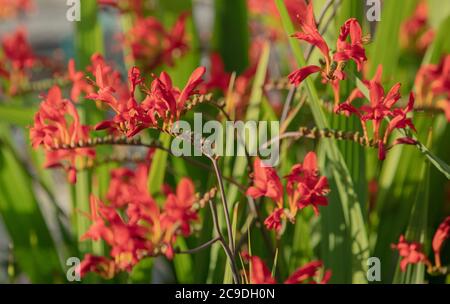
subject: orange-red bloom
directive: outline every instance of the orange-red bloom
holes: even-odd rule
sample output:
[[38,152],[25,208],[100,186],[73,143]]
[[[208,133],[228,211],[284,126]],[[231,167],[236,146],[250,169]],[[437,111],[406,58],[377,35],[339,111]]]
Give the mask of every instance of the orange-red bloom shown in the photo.
[[407,266],[410,264],[414,264],[423,263],[427,265],[431,265],[426,255],[422,251],[422,244],[415,242],[408,242],[403,235],[401,235],[398,244],[393,244],[391,245],[393,249],[398,250],[399,255],[402,259],[400,262],[400,267],[402,271],[406,271]]
[[96,197],[91,196],[91,213],[87,215],[92,222],[91,226],[81,238],[82,240],[91,239],[95,241],[102,240],[110,247],[109,255],[111,259],[104,257],[95,257],[87,255],[82,263],[83,267],[82,275],[91,270],[109,278],[119,271],[129,271],[144,257],[164,254],[168,258],[172,258],[174,253],[173,245],[178,235],[188,236],[192,233],[191,224],[198,220],[197,209],[192,208],[197,199],[192,181],[187,178],[183,178],[178,185],[176,193],[169,193],[163,207],[158,206],[147,189],[149,161],[138,164],[136,169],[122,168],[114,169],[111,173],[111,180],[107,196],[109,204],[104,203]]
[[270,167],[265,167],[262,162],[259,158],[255,158],[254,165],[253,164],[254,169],[253,186],[247,190],[246,194],[254,198],[258,198],[264,196],[273,199],[279,206],[283,206],[283,190],[281,182],[274,168]]
[[303,164],[298,164],[292,167],[291,172],[286,176],[287,180],[287,191],[289,198],[289,203],[291,211],[291,217],[295,216],[297,209],[302,209],[308,206],[312,206],[313,210],[317,216],[319,212],[318,206],[328,206],[328,201],[326,196],[330,190],[326,176],[320,176],[317,164],[317,158],[315,152],[310,152],[305,156]]
[[199,219],[197,213],[192,209],[193,205],[196,200],[195,190],[193,182],[187,178],[183,178],[177,185],[176,193],[168,193],[164,207],[164,212],[161,218],[161,225],[167,229],[178,226],[181,230],[181,232],[184,236],[188,236],[191,232],[190,223]]
[[61,91],[58,86],[54,86],[49,91],[34,118],[34,124],[30,130],[30,137],[33,147],[43,146],[46,150],[46,167],[63,167],[68,173],[69,180],[72,184],[76,182],[75,166],[77,157],[95,158],[95,150],[88,148],[64,149],[54,150],[53,148],[58,145],[68,145],[83,140],[87,140],[89,128],[81,124],[77,111],[73,103],[66,99],[63,99]]
[[330,190],[326,176],[320,176],[317,164],[316,155],[314,152],[309,152],[305,157],[303,164],[297,164],[292,167],[290,174],[286,176],[287,181],[286,190],[288,196],[289,208],[289,212],[284,210],[283,195],[284,195],[282,183],[275,169],[271,167],[264,167],[260,159],[256,158],[254,162],[254,168],[253,185],[247,189],[246,195],[254,198],[265,197],[273,199],[276,203],[276,205],[272,212],[266,219],[264,223],[268,229],[272,229],[279,231],[282,226],[282,220],[286,215],[293,222],[297,213],[298,209],[302,209],[308,206],[312,206],[315,213],[319,214],[318,206],[325,206],[329,204],[326,196]]
[[401,27],[400,34],[400,41],[404,47],[412,48],[420,52],[424,52],[428,46],[432,43],[435,33],[428,23],[428,10],[427,1],[419,1],[414,12],[412,16],[403,22]]
[[441,267],[441,260],[440,253],[443,245],[446,239],[450,238],[450,216],[448,216],[439,226],[435,233],[434,238],[433,236],[432,246],[435,256],[435,263],[438,268]]
[[[367,60],[363,44],[362,31],[360,26],[356,19],[352,18],[347,20],[341,28],[336,47],[336,51],[332,60],[330,56],[330,51],[329,47],[319,31],[315,22],[312,2],[310,2],[305,10],[299,11],[298,19],[301,31],[294,34],[293,37],[307,42],[317,47],[322,54],[325,62],[325,66],[310,65],[300,68],[293,72],[288,76],[291,83],[297,86],[307,77],[314,73],[321,72],[322,80],[323,83],[331,83],[333,89],[335,100],[335,106],[339,101],[339,82],[344,79],[346,75],[343,70],[345,62],[351,59],[356,62],[358,70],[362,70],[362,64]],[[350,37],[350,41],[346,40]]]
[[166,122],[173,122],[179,118],[185,108],[186,103],[191,96],[197,93],[197,88],[203,82],[202,78],[206,71],[204,67],[200,67],[193,71],[185,86],[182,90],[174,86],[170,77],[166,72],[162,72],[159,77],[157,77],[153,80],[149,94],[143,103],[143,107],[149,112],[149,115],[154,115],[156,114]]
[[438,107],[442,108],[449,122],[450,122],[450,54],[445,56],[443,56],[439,64],[428,64],[421,67],[416,76],[415,83],[417,94],[418,103],[422,106],[431,106],[435,102]]
[[131,29],[126,34],[123,39],[126,45],[131,49],[131,53],[134,59],[139,61],[146,72],[150,71],[163,64],[171,66],[174,64],[174,60],[187,52],[188,48],[186,33],[186,21],[189,15],[186,13],[182,13],[170,30],[166,30],[160,21],[153,17],[139,17]]
[[[382,68],[380,64],[372,80],[368,81],[364,81],[365,86],[369,89],[370,97],[370,103],[361,105],[358,109],[351,104],[355,99],[364,97],[361,91],[357,88],[352,91],[348,99],[344,102],[335,107],[335,112],[347,115],[353,114],[359,117],[364,133],[367,142],[369,142],[369,137],[367,131],[367,122],[371,121],[373,132],[373,140],[378,146],[378,156],[380,160],[385,159],[387,151],[395,145],[400,144],[404,144],[415,145],[416,141],[408,137],[398,138],[389,146],[387,146],[389,137],[394,129],[403,129],[407,128],[416,131],[412,120],[406,116],[413,110],[415,100],[414,95],[410,92],[409,100],[404,109],[393,107],[401,99],[400,90],[401,84],[397,82],[386,94],[381,83]],[[383,123],[388,117],[390,120],[384,130],[381,128]]]
[[[326,271],[320,281],[316,281],[316,278],[321,267],[323,267],[323,263],[320,261],[313,261],[297,269],[294,273],[290,275],[288,279],[284,281],[284,284],[299,284],[303,283],[322,284],[326,284],[329,280],[331,276],[331,271]],[[247,254],[243,254],[244,258],[249,261],[250,265],[249,279],[251,284],[276,284],[276,280],[272,275],[270,271],[261,258],[257,256],[250,256]]]
[[93,93],[94,89],[87,81],[85,76],[83,72],[79,71],[76,70],[75,63],[74,59],[70,59],[68,65],[68,78],[72,85],[70,97],[74,102],[78,101],[80,96],[82,93],[86,95]]
[[3,58],[0,56],[0,77],[8,79],[10,84],[9,89],[9,94],[13,95],[16,94],[22,83],[27,79],[29,71],[38,61],[38,60],[31,47],[27,39],[27,33],[24,27],[19,27],[15,32],[4,36],[1,43]]

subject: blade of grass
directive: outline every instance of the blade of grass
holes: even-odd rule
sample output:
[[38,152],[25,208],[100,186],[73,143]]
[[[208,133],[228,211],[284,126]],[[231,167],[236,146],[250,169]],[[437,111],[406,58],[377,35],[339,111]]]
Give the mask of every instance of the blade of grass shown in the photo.
[[[368,238],[365,225],[365,218],[362,213],[361,208],[349,171],[337,146],[335,141],[331,140],[326,140],[321,143],[326,155],[327,161],[328,172],[327,176],[332,179],[331,183],[335,185],[334,189],[338,191],[339,200],[333,200],[328,207],[323,209],[336,209],[338,215],[338,210],[342,209],[343,216],[339,221],[344,225],[347,235],[344,241],[345,246],[349,248],[351,253],[351,276],[342,279],[347,282],[357,282],[361,283],[366,282],[366,262],[369,255]],[[322,110],[320,100],[311,78],[307,78],[304,82],[308,92],[310,106],[317,128],[329,128],[329,124]],[[295,32],[286,8],[282,0],[276,0],[276,4],[281,16],[283,25],[288,36]],[[290,45],[299,66],[305,66],[305,60],[297,40],[289,39]],[[329,261],[325,261],[326,265],[332,268],[331,263],[334,267],[342,263],[342,260],[331,255]],[[322,215],[321,221],[336,221],[335,216],[331,217]],[[323,231],[323,238],[328,238],[332,231]]]
[[[31,180],[22,164],[15,157],[16,151],[12,150],[9,134],[9,129],[4,125],[0,125],[0,213],[4,223],[12,242],[14,257],[20,268],[28,277],[34,283],[48,283],[63,282],[64,274],[55,244],[34,193]],[[18,185],[20,188],[18,192]]]
[[249,63],[248,53],[249,47],[249,30],[247,18],[247,9],[245,0],[215,0],[215,31],[214,35],[215,39],[214,44],[221,55],[223,59],[225,67],[227,71],[241,73],[246,69]]

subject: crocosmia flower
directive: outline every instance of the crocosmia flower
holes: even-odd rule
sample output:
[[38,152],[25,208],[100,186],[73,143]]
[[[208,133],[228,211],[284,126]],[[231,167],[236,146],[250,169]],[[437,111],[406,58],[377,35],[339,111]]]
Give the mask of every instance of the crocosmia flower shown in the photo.
[[432,242],[432,246],[435,256],[435,263],[437,267],[441,267],[441,260],[440,253],[443,245],[446,239],[450,238],[450,216],[449,216],[440,224],[434,235]]
[[320,51],[324,60],[324,66],[310,65],[300,68],[290,74],[289,79],[291,83],[297,86],[307,77],[314,73],[320,72],[322,77],[322,82],[331,84],[332,86],[335,98],[335,106],[339,101],[339,82],[345,78],[345,74],[343,70],[346,62],[351,59],[356,62],[358,70],[362,70],[362,64],[367,60],[363,44],[362,30],[357,20],[353,18],[346,21],[341,28],[336,47],[336,52],[331,60],[330,54],[330,48],[318,30],[314,17],[312,2],[310,2],[304,11],[300,11],[297,16],[301,31],[294,34],[293,37],[306,42],[317,47]]
[[427,257],[422,250],[422,244],[415,242],[408,242],[403,235],[401,235],[397,244],[392,244],[392,248],[398,251],[401,258],[400,264],[400,268],[402,271],[406,271],[408,264],[414,264],[423,263],[427,265],[431,265]]
[[58,86],[54,86],[49,91],[34,118],[34,124],[30,130],[30,138],[34,149],[42,145],[46,150],[46,167],[62,167],[67,171],[70,183],[76,183],[76,162],[78,158],[85,159],[91,159],[95,157],[95,151],[89,148],[57,149],[58,146],[65,145],[70,145],[79,141],[89,139],[88,135],[89,127],[85,126],[80,123],[80,119],[75,107],[71,101],[63,99],[61,91]]
[[298,209],[302,209],[311,205],[316,215],[319,214],[318,206],[328,206],[328,201],[326,196],[330,190],[326,176],[320,176],[317,164],[317,158],[315,152],[310,152],[305,156],[303,164],[298,164],[292,167],[291,172],[286,176],[287,180],[287,186],[286,186],[289,199],[289,203],[291,212],[291,216],[294,216]]
[[[313,261],[294,271],[284,282],[284,284],[299,284],[303,283],[322,284],[326,284],[329,280],[331,276],[331,271],[326,271],[323,276],[323,278],[319,281],[316,280],[320,269],[323,267],[323,263],[320,261]],[[249,281],[250,284],[276,284],[276,281],[271,272],[264,262],[260,257],[256,256],[251,256],[246,253],[243,254],[244,259],[249,261],[250,264]]]

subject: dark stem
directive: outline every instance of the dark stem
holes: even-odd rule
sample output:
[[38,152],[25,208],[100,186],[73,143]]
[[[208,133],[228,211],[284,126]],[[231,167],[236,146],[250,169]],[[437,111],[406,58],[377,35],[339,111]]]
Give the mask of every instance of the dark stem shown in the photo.
[[176,251],[177,254],[192,254],[207,248],[211,246],[211,245],[220,240],[220,237],[217,237],[197,247],[183,251],[179,250]]
[[240,281],[239,279],[238,270],[235,261],[234,256],[224,240],[223,236],[221,232],[218,220],[217,212],[215,206],[211,200],[209,200],[209,203],[212,215],[213,222],[213,226],[214,226],[218,235],[219,241],[221,244],[229,261],[231,268],[234,282],[239,285]]
[[212,159],[213,166],[215,171],[219,186],[219,187],[221,194],[221,199],[225,215],[225,219],[226,223],[229,242],[229,246],[234,256],[235,250],[234,246],[235,247],[233,238],[232,227],[229,214],[228,205],[223,184],[222,175],[217,163],[217,159]]

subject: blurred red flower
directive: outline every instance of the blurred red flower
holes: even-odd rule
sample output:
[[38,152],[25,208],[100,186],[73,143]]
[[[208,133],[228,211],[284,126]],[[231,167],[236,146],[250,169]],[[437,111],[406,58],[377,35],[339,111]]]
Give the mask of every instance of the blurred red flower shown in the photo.
[[436,101],[436,105],[444,110],[448,121],[450,122],[450,55],[446,55],[441,58],[440,64],[427,64],[422,66],[419,70],[416,76],[415,83],[417,94],[418,103],[422,106],[431,106],[435,100]]
[[450,238],[450,216],[448,216],[439,226],[434,235],[432,242],[432,246],[435,256],[435,262],[437,268],[441,267],[441,260],[440,253],[443,245],[446,239]]
[[163,64],[171,66],[174,64],[174,60],[187,52],[188,48],[186,33],[186,23],[189,13],[182,13],[179,17],[171,29],[166,30],[161,22],[157,19],[153,17],[139,17],[135,22],[133,26],[126,34],[123,38],[124,44],[131,49],[131,53],[134,59],[139,61],[146,72],[151,71]]
[[[331,276],[331,271],[326,271],[323,277],[320,281],[316,281],[315,279],[317,276],[319,270],[323,267],[323,263],[320,261],[313,261],[297,269],[294,273],[290,275],[288,279],[284,281],[284,284],[291,284],[310,283],[315,284],[317,283],[322,284],[326,284],[329,280]],[[261,258],[257,256],[249,256],[246,252],[242,255],[244,259],[249,261],[250,265],[249,279],[251,284],[276,284],[276,280],[272,275],[270,271]]]
[[76,182],[76,171],[75,167],[77,158],[95,158],[95,150],[88,148],[62,149],[54,149],[59,145],[70,145],[79,141],[89,139],[88,135],[89,127],[81,124],[79,116],[73,103],[66,99],[63,99],[61,91],[58,86],[54,86],[49,91],[34,118],[34,124],[30,130],[30,138],[34,149],[42,145],[46,150],[46,167],[63,167],[68,173],[69,180],[72,184]]
[[428,10],[427,1],[420,0],[418,3],[412,16],[411,16],[402,23],[400,33],[400,40],[403,46],[403,47],[410,48],[414,49],[420,52],[424,52],[434,39],[435,33],[428,23]]
[[423,263],[427,265],[431,265],[426,255],[422,251],[422,244],[415,242],[408,242],[403,235],[401,235],[398,244],[393,244],[391,245],[393,249],[398,250],[399,254],[401,258],[400,265],[401,270],[404,272],[409,264],[414,264]]
[[318,206],[328,206],[328,201],[326,195],[329,193],[330,189],[328,185],[328,179],[324,176],[320,176],[317,164],[317,158],[315,152],[310,152],[305,156],[303,164],[298,164],[293,166],[290,173],[286,176],[287,180],[287,190],[291,212],[291,217],[294,217],[298,209],[302,209],[308,206],[312,206],[313,210],[317,216],[319,212]]
[[[314,17],[312,2],[307,5],[304,5],[307,9],[299,11],[297,17],[300,24],[301,31],[291,36],[304,41],[317,47],[322,54],[325,61],[325,67],[314,65],[310,65],[300,68],[293,72],[288,76],[291,83],[297,86],[307,77],[311,74],[321,72],[322,82],[331,84],[333,89],[335,100],[335,107],[339,102],[339,82],[345,78],[345,74],[343,70],[345,62],[351,59],[356,62],[358,70],[362,70],[362,64],[367,60],[363,44],[362,31],[360,26],[356,19],[352,18],[347,20],[341,28],[337,43],[336,52],[332,60],[329,55],[330,50],[326,42],[318,30]],[[350,37],[350,42],[347,42],[348,37]]]
[[283,202],[283,190],[280,178],[278,176],[274,168],[270,167],[265,167],[260,159],[257,157],[254,161],[254,168],[253,185],[247,190],[246,194],[256,199],[263,196],[271,198],[282,208]]

